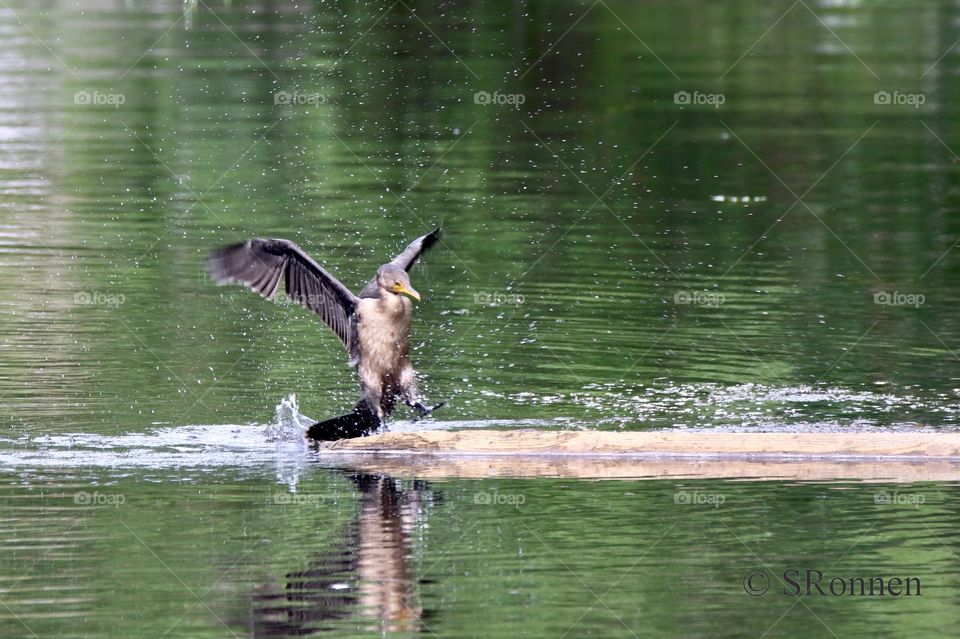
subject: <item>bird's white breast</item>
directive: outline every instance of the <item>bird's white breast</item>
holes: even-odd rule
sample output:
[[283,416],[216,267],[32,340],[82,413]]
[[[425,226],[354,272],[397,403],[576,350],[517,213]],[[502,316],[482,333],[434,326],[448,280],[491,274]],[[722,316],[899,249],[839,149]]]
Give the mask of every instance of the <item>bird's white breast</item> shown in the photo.
[[412,304],[409,299],[395,295],[387,295],[378,299],[362,298],[358,305],[358,334],[361,352],[361,367],[368,369],[378,369],[381,374],[391,375],[398,372],[402,363],[407,360],[409,349],[409,331],[412,315]]

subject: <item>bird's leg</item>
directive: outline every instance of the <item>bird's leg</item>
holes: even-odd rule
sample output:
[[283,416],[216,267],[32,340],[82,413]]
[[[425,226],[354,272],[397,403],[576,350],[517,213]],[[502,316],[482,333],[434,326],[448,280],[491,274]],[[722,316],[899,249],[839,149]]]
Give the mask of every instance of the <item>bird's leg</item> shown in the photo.
[[421,402],[419,391],[412,366],[408,363],[401,372],[399,384],[405,403],[417,412],[417,416],[414,421],[424,418],[432,412],[435,408],[439,408],[439,405],[433,408],[429,408]]
[[382,430],[386,431],[385,416],[382,406],[382,390],[378,380],[373,380],[365,379],[365,371],[361,371],[361,389],[363,393],[367,408],[372,415],[376,417]]

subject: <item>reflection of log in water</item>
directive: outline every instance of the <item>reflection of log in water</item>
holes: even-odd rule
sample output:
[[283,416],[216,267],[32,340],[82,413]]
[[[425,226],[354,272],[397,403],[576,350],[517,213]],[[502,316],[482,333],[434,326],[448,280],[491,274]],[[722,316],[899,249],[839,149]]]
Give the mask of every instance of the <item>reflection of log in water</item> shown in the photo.
[[[325,621],[357,618],[361,629],[388,632],[417,632],[422,614],[412,563],[412,531],[419,513],[422,485],[416,483],[411,490],[401,490],[394,479],[384,475],[355,474],[350,476],[362,494],[358,516],[346,527],[342,547],[325,549],[301,571],[287,573],[285,588],[268,587],[254,594],[253,611],[253,634],[257,637],[303,636],[324,630]],[[370,621],[376,622],[374,627],[367,626]]]

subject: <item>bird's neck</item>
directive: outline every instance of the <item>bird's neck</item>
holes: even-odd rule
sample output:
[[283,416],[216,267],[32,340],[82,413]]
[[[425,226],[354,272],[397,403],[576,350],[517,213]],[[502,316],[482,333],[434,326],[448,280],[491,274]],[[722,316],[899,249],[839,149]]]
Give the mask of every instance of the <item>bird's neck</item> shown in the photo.
[[385,313],[397,316],[407,315],[411,310],[413,306],[410,300],[403,296],[388,292],[381,296],[381,307]]

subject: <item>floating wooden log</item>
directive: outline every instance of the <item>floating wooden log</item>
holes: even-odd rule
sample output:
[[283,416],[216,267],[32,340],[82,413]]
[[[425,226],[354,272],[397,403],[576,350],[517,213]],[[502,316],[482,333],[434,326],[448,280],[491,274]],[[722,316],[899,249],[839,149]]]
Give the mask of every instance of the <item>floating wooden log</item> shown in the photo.
[[518,430],[506,431],[477,430],[393,432],[318,445],[325,458],[373,472],[429,478],[456,477],[474,478],[551,476],[593,478],[662,478],[681,477],[821,480],[918,481],[960,481],[960,434],[925,431],[911,432],[886,432],[816,433],[675,431],[617,432]]

